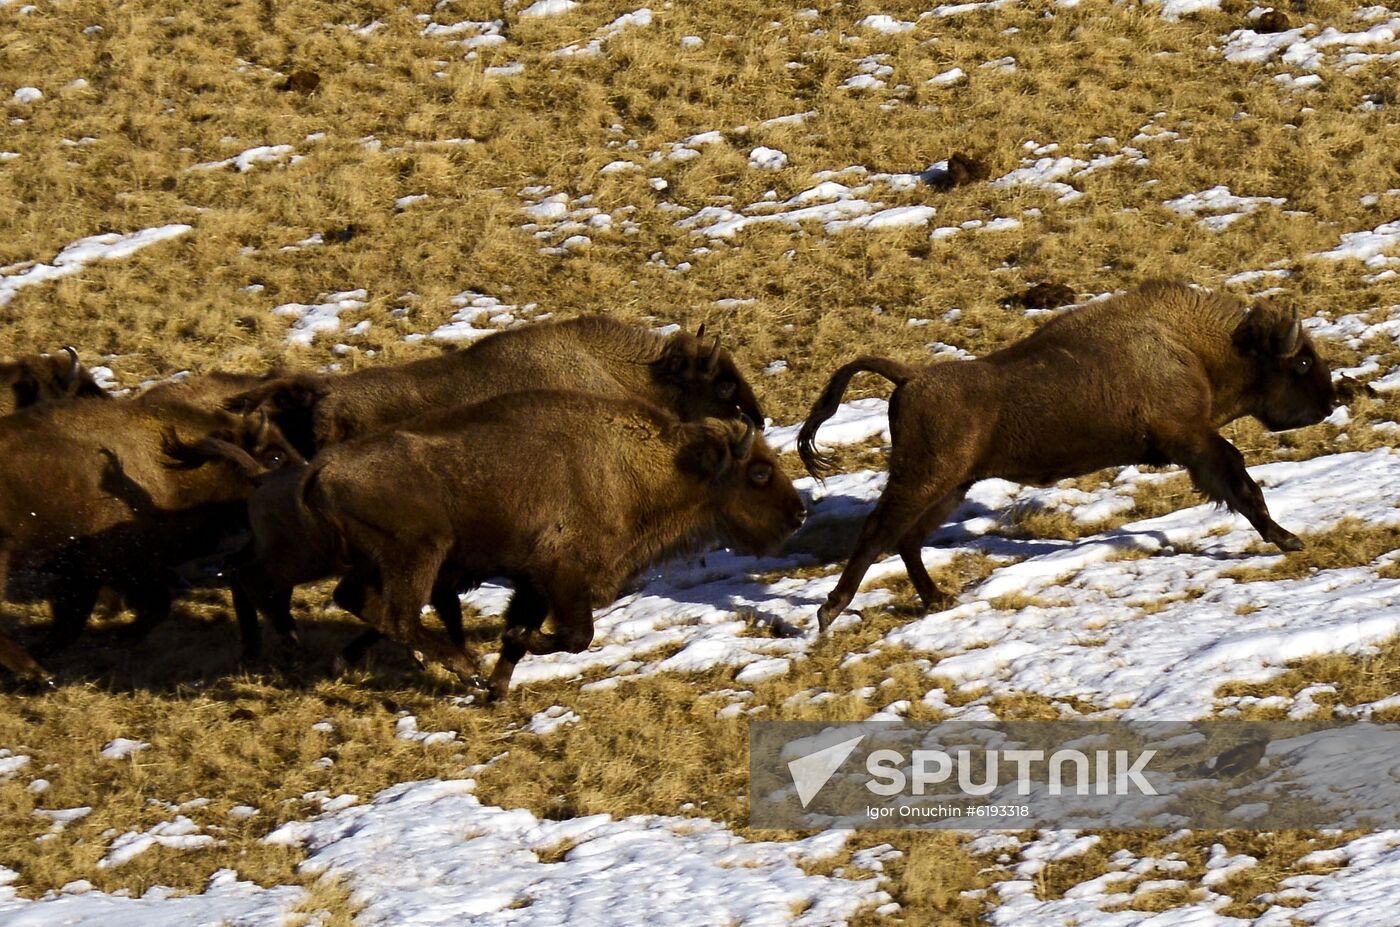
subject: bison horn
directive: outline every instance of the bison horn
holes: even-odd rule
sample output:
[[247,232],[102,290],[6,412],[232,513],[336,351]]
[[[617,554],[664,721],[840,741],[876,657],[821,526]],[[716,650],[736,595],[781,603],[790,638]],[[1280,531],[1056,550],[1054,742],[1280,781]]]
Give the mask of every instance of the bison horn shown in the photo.
[[705,331],[705,323],[701,323],[697,330],[696,336],[697,341],[701,341],[703,339]]
[[708,350],[704,352],[701,357],[702,365],[704,372],[708,375],[714,372],[718,364],[720,345],[720,338],[716,334]]
[[265,441],[267,436],[269,425],[269,416],[265,410],[259,409],[257,419],[258,423],[254,435],[255,446],[261,446]]
[[752,450],[756,436],[756,429],[753,421],[746,415],[740,415],[745,427],[744,434],[733,448],[734,459],[741,461],[747,459]]
[[248,478],[253,478],[263,475],[268,469],[242,448],[218,438],[207,437],[192,449],[196,454],[205,458],[223,458],[238,466]]
[[1296,312],[1292,322],[1286,332],[1280,345],[1280,355],[1287,356],[1292,354],[1296,351],[1301,335],[1301,323],[1296,317]]
[[74,347],[65,345],[61,350],[70,357],[70,365],[62,380],[65,387],[72,386],[77,380],[82,368],[78,353]]

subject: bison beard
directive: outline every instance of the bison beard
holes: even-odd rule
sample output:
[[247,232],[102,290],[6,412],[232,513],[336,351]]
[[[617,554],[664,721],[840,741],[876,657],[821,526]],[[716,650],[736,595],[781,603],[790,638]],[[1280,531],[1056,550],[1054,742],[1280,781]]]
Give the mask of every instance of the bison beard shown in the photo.
[[1265,540],[1291,552],[1303,543],[1271,519],[1260,488],[1248,475],[1242,456],[1217,430],[1237,417],[1252,416],[1274,431],[1314,424],[1330,413],[1337,399],[1327,367],[1292,312],[1266,302],[1249,309],[1237,301],[1176,283],[1153,282],[1122,296],[1064,314],[1022,340],[981,359],[913,367],[882,358],[861,358],[837,370],[798,434],[799,452],[809,472],[818,478],[831,464],[816,448],[816,431],[835,411],[852,376],[867,370],[896,383],[889,407],[892,442],[888,484],[863,527],[840,581],[817,613],[822,630],[849,605],[871,563],[889,549],[897,550],[921,599],[930,609],[946,601],[921,562],[922,541],[958,506],[973,483],[991,477],[1042,485],[1112,466],[1174,463],[1185,467],[1201,493],[1245,516]]

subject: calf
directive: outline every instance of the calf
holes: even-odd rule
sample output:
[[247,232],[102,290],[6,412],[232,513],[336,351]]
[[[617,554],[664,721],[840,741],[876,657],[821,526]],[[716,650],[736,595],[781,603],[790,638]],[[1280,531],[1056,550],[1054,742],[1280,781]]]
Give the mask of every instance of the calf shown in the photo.
[[837,585],[817,614],[821,630],[848,606],[871,563],[891,547],[899,552],[917,592],[929,608],[942,598],[920,559],[923,540],[954,510],[974,482],[993,477],[1040,485],[1116,465],[1184,465],[1199,491],[1245,516],[1264,539],[1290,552],[1302,548],[1301,540],[1272,521],[1259,486],[1248,476],[1242,456],[1217,430],[1234,419],[1251,415],[1275,432],[1313,424],[1327,416],[1337,401],[1329,371],[1293,312],[1267,302],[1248,308],[1237,300],[1176,283],[1154,281],[1132,292],[1061,315],[1022,340],[983,358],[915,367],[876,357],[859,358],[836,371],[798,434],[799,454],[814,477],[831,466],[814,444],[818,428],[836,411],[849,380],[860,371],[874,372],[897,384],[889,405],[892,440],[888,482]]
[[[513,667],[525,653],[580,652],[592,643],[592,608],[612,601],[628,578],[666,556],[723,540],[748,553],[772,550],[800,525],[806,513],[799,495],[752,423],[710,418],[688,423],[644,402],[569,392],[525,392],[417,419],[405,426],[323,450],[300,479],[298,497],[306,518],[332,539],[348,589],[353,587],[364,621],[465,677],[476,670],[472,658],[423,629],[418,613],[437,587],[468,585],[503,576],[515,585],[501,652],[489,685],[494,697],[505,696]],[[539,629],[552,611],[554,631]]]

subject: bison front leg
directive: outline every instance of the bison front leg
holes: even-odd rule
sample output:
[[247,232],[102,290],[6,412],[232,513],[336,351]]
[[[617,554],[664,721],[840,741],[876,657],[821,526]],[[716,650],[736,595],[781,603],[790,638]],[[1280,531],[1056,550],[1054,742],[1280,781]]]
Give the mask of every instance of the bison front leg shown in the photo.
[[234,610],[240,633],[241,659],[245,662],[255,662],[261,657],[262,633],[260,617],[265,617],[285,644],[299,650],[301,642],[291,608],[293,590],[258,567],[256,561],[236,570],[231,583]]
[[96,605],[98,594],[98,587],[79,581],[64,584],[50,601],[52,623],[41,648],[43,652],[51,654],[60,652],[73,644],[84,630]]
[[588,647],[593,638],[592,615],[588,594],[570,596],[567,600],[554,599],[554,611],[557,633],[547,634],[540,630],[551,608],[551,600],[530,582],[518,583],[505,617],[506,627],[503,632],[501,653],[489,679],[489,694],[494,701],[506,697],[514,667],[526,653],[543,654],[563,651],[580,652]]
[[1265,540],[1285,551],[1297,551],[1303,548],[1303,542],[1293,534],[1280,526],[1271,518],[1261,489],[1249,475],[1242,454],[1228,440],[1214,432],[1204,432],[1176,442],[1164,442],[1164,447],[1170,459],[1187,469],[1195,486],[1209,498],[1244,516]]
[[[446,581],[440,576],[431,596],[431,604],[443,625],[452,644],[465,652],[466,646],[462,610],[455,584]],[[365,592],[359,581],[352,577],[347,577],[338,584],[333,593],[333,599],[339,607],[363,619]],[[341,653],[340,662],[346,667],[357,665],[373,645],[383,638],[380,632],[370,627],[348,643]]]

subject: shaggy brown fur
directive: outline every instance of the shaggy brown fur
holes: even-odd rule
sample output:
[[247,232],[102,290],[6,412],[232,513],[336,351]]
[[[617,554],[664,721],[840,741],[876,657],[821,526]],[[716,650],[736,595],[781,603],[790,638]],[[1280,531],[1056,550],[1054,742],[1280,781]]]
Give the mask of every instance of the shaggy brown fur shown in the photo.
[[840,581],[817,615],[822,629],[849,604],[872,561],[893,546],[897,549],[922,600],[931,607],[942,599],[919,557],[924,538],[952,512],[975,481],[994,477],[1041,485],[1111,466],[1176,463],[1187,468],[1198,490],[1247,517],[1264,539],[1286,550],[1299,550],[1302,542],[1271,520],[1260,488],[1247,474],[1241,453],[1217,432],[1221,425],[1251,415],[1273,431],[1315,424],[1331,412],[1336,400],[1328,369],[1292,312],[1266,302],[1249,309],[1239,301],[1175,283],[1152,282],[1131,293],[1061,315],[1024,339],[981,359],[914,368],[881,358],[861,358],[836,371],[799,433],[799,451],[809,471],[818,476],[828,462],[815,448],[816,431],[835,411],[848,382],[858,371],[873,371],[897,384],[890,403],[892,443],[889,483],[864,527]]
[[[592,643],[592,608],[613,600],[624,583],[642,568],[678,551],[723,540],[749,553],[771,550],[799,527],[806,514],[802,501],[774,454],[750,424],[717,418],[685,423],[647,403],[568,392],[527,392],[420,418],[398,430],[378,433],[327,449],[307,469],[298,489],[307,514],[334,537],[348,584],[364,602],[359,614],[374,627],[464,676],[475,672],[474,660],[423,629],[418,613],[445,576],[466,587],[499,575],[517,586],[490,691],[503,697],[514,665],[525,653],[580,652]],[[539,630],[552,610],[554,632]]]

